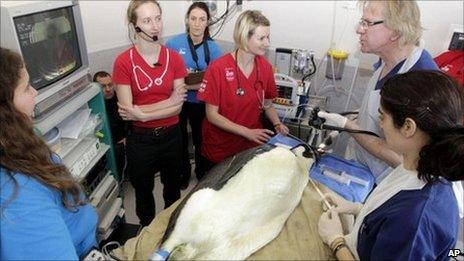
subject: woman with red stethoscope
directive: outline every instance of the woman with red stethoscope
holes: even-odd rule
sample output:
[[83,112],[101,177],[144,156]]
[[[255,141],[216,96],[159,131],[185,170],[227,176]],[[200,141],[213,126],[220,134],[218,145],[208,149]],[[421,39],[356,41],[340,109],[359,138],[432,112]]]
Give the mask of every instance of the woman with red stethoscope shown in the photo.
[[240,152],[268,141],[274,132],[263,127],[260,117],[262,112],[269,119],[277,133],[288,134],[288,128],[281,123],[277,113],[272,106],[272,100],[277,94],[276,86],[272,66],[263,56],[269,46],[270,21],[258,11],[249,10],[242,13],[237,20],[234,31],[234,40],[238,49],[219,58],[210,64],[205,74],[202,85],[198,94],[198,99],[205,102],[207,119],[203,123],[203,135],[202,154],[207,160],[205,168],[209,169],[226,158]]
[[154,179],[154,174],[159,171],[163,185],[163,196],[166,208],[180,198],[180,163],[182,159],[181,151],[182,143],[178,115],[186,98],[184,79],[187,73],[182,57],[159,43],[158,38],[162,31],[161,9],[159,3],[154,0],[133,0],[129,3],[127,14],[130,30],[134,30],[136,43],[130,48],[119,55],[115,61],[113,72],[113,80],[117,85],[116,90],[119,102],[119,113],[124,120],[133,122],[126,140],[127,173],[135,190],[136,202],[136,212],[142,226],[149,225],[155,215],[155,202],[153,197]]

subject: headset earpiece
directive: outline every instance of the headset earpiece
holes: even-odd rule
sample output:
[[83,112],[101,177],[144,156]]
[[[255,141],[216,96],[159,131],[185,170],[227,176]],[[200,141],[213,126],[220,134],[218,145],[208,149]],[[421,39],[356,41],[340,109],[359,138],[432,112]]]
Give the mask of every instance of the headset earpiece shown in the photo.
[[141,28],[137,26],[135,26],[135,30],[138,34],[139,33],[141,32]]

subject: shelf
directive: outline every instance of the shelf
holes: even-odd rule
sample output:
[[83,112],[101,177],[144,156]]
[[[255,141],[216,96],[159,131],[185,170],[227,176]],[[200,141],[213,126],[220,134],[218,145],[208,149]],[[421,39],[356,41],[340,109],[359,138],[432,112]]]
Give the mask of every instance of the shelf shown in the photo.
[[77,139],[61,138],[61,149],[60,153],[56,153],[62,158],[64,158],[80,143],[81,143],[85,136],[84,137],[80,137]]
[[92,160],[78,176],[78,181],[81,182],[87,175],[92,168],[103,156],[110,148],[110,146],[106,144],[102,143],[99,145],[101,145],[99,150],[97,154]]
[[100,88],[96,85],[92,84],[90,87],[79,93],[75,95],[75,97],[65,103],[65,104],[49,113],[43,116],[44,118],[40,120],[35,120],[34,125],[42,134],[46,133],[65,119],[89,101],[94,97],[100,93]]
[[93,124],[95,126],[92,126],[82,133],[81,133],[77,139],[65,138],[61,138],[61,149],[60,153],[56,153],[62,158],[64,158],[85,138],[92,137],[96,127],[100,124],[102,123],[101,119],[99,120]]
[[98,138],[94,137],[85,137],[81,142],[76,145],[70,153],[63,158],[63,163],[69,170],[73,176],[77,178],[80,182],[87,175],[90,170],[106,152],[110,147],[109,145],[99,142]]

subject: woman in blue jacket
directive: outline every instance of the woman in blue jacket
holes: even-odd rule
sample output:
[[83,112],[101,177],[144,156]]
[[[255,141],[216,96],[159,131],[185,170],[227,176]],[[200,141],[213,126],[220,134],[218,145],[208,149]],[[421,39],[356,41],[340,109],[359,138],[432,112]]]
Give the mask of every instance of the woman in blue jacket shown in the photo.
[[81,188],[71,175],[64,165],[57,163],[59,161],[42,139],[35,135],[33,129],[33,123],[30,116],[34,108],[37,91],[29,84],[29,77],[24,63],[19,55],[7,49],[1,48],[0,53],[1,64],[0,69],[0,121],[3,125],[0,129],[0,223],[0,260],[77,260],[83,257],[96,245],[96,235],[97,215],[93,207],[85,202]]
[[[389,147],[402,156],[403,162],[396,168],[371,192],[364,205],[356,204],[331,196],[336,207],[322,215],[319,224],[319,232],[322,238],[332,249],[338,259],[383,260],[448,260],[449,250],[455,247],[459,224],[459,218],[457,200],[454,194],[451,182],[464,180],[464,129],[462,125],[464,112],[464,94],[461,86],[449,76],[437,71],[415,71],[397,75],[387,80],[380,93],[380,124]],[[338,213],[354,214],[356,218],[353,230],[344,237]]]
[[[210,14],[207,5],[203,2],[195,2],[189,8],[186,14],[186,33],[175,36],[166,42],[166,46],[178,52],[183,58],[189,72],[190,73],[200,72],[205,70],[209,63],[222,55],[220,48],[214,40],[210,38],[210,34],[208,24],[210,21]],[[183,105],[180,115],[180,123],[183,140],[182,182],[182,188],[186,188],[189,182],[191,170],[188,148],[187,120],[189,122],[192,132],[193,143],[195,150],[195,173],[198,181],[204,176],[205,172],[203,159],[201,153],[201,145],[202,141],[201,126],[202,122],[205,117],[205,105],[201,101],[197,100],[197,93],[200,87],[201,77],[190,82],[187,77],[186,81],[188,92],[187,100]]]

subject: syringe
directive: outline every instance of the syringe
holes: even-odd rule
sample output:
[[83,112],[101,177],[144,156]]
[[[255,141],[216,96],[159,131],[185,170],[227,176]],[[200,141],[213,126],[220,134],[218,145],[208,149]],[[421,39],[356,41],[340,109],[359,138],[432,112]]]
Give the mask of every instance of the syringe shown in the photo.
[[342,184],[349,185],[351,181],[346,177],[343,175],[344,171],[340,172],[342,173],[337,173],[333,170],[330,169],[326,167],[321,166],[322,174],[327,177],[337,182]]

